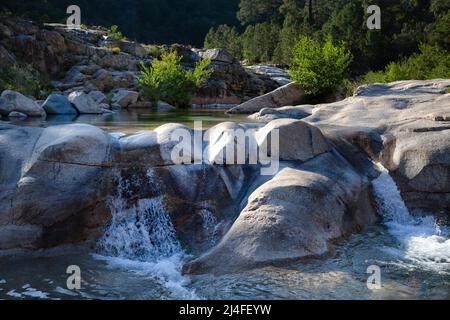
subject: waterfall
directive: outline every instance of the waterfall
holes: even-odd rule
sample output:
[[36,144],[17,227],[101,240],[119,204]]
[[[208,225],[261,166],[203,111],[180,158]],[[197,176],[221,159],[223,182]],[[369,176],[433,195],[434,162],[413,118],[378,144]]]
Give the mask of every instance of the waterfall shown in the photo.
[[433,216],[424,214],[416,215],[411,215],[402,198],[397,186],[387,170],[380,165],[381,175],[377,179],[373,181],[373,185],[377,206],[389,231],[400,243],[404,252],[404,258],[414,263],[427,270],[446,272],[450,271],[450,230],[444,226],[439,226],[436,220]]
[[112,210],[112,219],[109,225],[99,243],[103,253],[113,256],[146,262],[155,261],[173,256],[182,252],[181,248],[176,238],[173,226],[163,207],[162,197],[150,199],[140,199],[135,206],[126,209],[126,201],[121,198],[111,200],[110,206]]
[[[99,254],[93,255],[98,259],[103,260],[113,267],[117,267],[141,274],[145,274],[159,279],[161,284],[170,290],[176,299],[197,299],[194,292],[185,288],[188,279],[180,274],[185,253],[176,237],[176,233],[171,221],[164,208],[163,197],[159,196],[152,198],[140,199],[134,204],[130,206],[126,198],[130,195],[129,184],[136,181],[127,181],[118,176],[118,196],[110,200],[109,205],[113,216],[102,237],[98,242]],[[151,168],[147,173],[147,183],[157,187],[157,183]]]

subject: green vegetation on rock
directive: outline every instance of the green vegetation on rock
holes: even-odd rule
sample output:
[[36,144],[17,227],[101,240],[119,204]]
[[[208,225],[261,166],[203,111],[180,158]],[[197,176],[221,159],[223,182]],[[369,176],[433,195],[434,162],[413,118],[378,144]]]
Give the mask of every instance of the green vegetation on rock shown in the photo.
[[148,67],[142,64],[142,68],[141,75],[138,79],[142,89],[142,93],[155,104],[161,100],[177,107],[190,107],[192,103],[192,97],[196,89],[204,85],[212,73],[212,69],[208,69],[211,60],[205,59],[197,63],[193,71],[187,71],[183,69],[180,63],[182,58],[177,56],[175,52],[161,54],[161,60],[153,60],[152,65]]
[[29,66],[22,66],[14,65],[8,66],[0,65],[0,93],[4,90],[12,90],[20,92],[25,95],[29,95],[37,97],[41,96],[41,90],[45,90],[46,86],[46,82],[38,72]]

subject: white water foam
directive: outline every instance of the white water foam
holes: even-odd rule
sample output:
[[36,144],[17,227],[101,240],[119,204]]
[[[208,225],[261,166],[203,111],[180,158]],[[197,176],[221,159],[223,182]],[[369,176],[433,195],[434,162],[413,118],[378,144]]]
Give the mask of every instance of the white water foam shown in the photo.
[[416,216],[411,215],[405,204],[395,183],[387,170],[380,166],[382,172],[379,178],[373,181],[373,186],[377,204],[380,211],[384,218],[384,222],[391,234],[395,236],[400,242],[404,251],[404,258],[425,269],[441,272],[450,272],[450,231],[447,227],[438,225],[436,219],[430,215]]
[[181,253],[182,251],[175,235],[175,231],[169,217],[168,217],[163,208],[163,200],[161,196],[153,199],[144,199],[138,200],[137,204],[130,208],[126,208],[126,201],[120,198],[112,200],[110,206],[112,210],[112,219],[99,244],[104,253],[112,256],[131,259],[145,262],[156,261],[162,258],[167,258]]
[[[129,207],[126,200],[119,196],[109,202],[112,213],[112,219],[99,242],[100,254],[94,255],[95,258],[105,261],[111,267],[116,267],[125,269],[140,275],[156,278],[178,299],[197,299],[195,292],[188,290],[185,286],[189,280],[181,274],[182,265],[185,254],[177,240],[175,230],[169,217],[165,211],[162,196],[149,199],[140,199],[133,206]],[[119,194],[127,188],[125,182],[119,179]],[[152,171],[148,172],[149,183],[155,184],[155,180]]]

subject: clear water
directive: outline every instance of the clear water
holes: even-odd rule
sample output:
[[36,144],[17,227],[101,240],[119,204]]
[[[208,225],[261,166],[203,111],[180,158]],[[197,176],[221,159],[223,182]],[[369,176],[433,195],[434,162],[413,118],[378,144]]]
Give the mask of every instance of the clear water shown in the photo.
[[174,122],[184,124],[189,127],[193,127],[194,121],[202,121],[202,126],[206,129],[222,122],[231,121],[244,123],[247,122],[255,122],[255,120],[248,119],[246,115],[229,115],[225,114],[226,110],[214,109],[210,110],[200,109],[182,109],[171,112],[157,112],[145,109],[134,109],[132,110],[120,110],[112,114],[96,115],[57,115],[49,116],[45,119],[37,118],[28,118],[24,120],[18,119],[12,119],[7,122],[17,125],[24,126],[36,126],[45,127],[64,124],[77,123],[89,124],[94,125],[110,132],[121,132],[129,134],[144,130],[152,130],[166,123]]
[[[411,215],[404,204],[395,184],[386,171],[374,183],[375,197],[384,220],[336,246],[328,256],[256,269],[234,274],[187,276],[180,274],[183,261],[190,258],[183,250],[177,240],[171,223],[162,207],[160,198],[144,199],[132,204],[121,198],[112,199],[113,219],[96,248],[70,247],[40,252],[24,256],[6,256],[0,258],[0,299],[7,299],[450,299],[449,230],[444,226],[439,226],[435,219],[424,214]],[[77,265],[81,267],[82,289],[77,291],[68,290],[66,286],[67,275],[65,271],[69,265]],[[381,290],[370,290],[367,286],[367,267],[377,265],[381,271]],[[205,211],[203,228],[214,228],[216,223]],[[151,172],[149,170],[149,183],[153,183]]]

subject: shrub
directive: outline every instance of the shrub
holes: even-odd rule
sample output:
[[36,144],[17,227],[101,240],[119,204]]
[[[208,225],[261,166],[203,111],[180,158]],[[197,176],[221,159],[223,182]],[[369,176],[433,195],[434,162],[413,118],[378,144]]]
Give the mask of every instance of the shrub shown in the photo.
[[113,54],[117,54],[116,55],[120,54],[121,50],[119,47],[114,47],[112,50]]
[[155,45],[145,45],[145,47],[149,55],[152,57],[159,59],[164,52],[167,52],[162,47]]
[[123,33],[118,30],[118,26],[116,25],[112,25],[109,30],[107,36],[120,41],[124,39]]
[[387,82],[385,73],[381,71],[373,72],[375,71],[370,71],[363,77],[361,83],[364,84],[384,83]]
[[153,103],[157,103],[160,99],[177,107],[189,107],[192,103],[192,97],[196,89],[202,87],[213,72],[208,67],[211,61],[206,59],[199,62],[193,71],[186,71],[180,66],[181,57],[178,57],[174,51],[170,53],[163,53],[160,60],[153,60],[152,64],[149,68],[142,63],[142,70],[138,81],[141,86],[143,94],[150,99]]
[[293,49],[293,54],[291,67],[289,71],[292,79],[304,88],[306,94],[311,95],[315,95],[326,94],[338,88],[343,82],[345,78],[345,72],[349,65],[352,59],[351,54],[346,50],[342,44],[337,46],[333,45],[331,37],[329,37],[323,46],[318,42],[308,37],[301,37]]
[[420,47],[420,53],[412,56],[406,60],[399,62],[391,62],[386,68],[384,72],[370,72],[363,77],[361,81],[362,84],[370,84],[379,82],[383,83],[404,80],[423,80],[441,78],[450,78],[450,54],[437,46],[426,44],[422,44]]
[[41,77],[38,72],[29,66],[19,66],[15,65],[9,66],[0,66],[0,93],[4,90],[14,90],[20,92],[25,95],[30,95],[35,97],[39,97],[41,89],[43,89],[43,85]]
[[427,44],[422,44],[420,47],[420,53],[412,56],[408,59],[402,62],[391,62],[386,68],[386,81],[388,82],[413,79],[418,80],[422,80],[438,78],[450,78],[450,54],[446,51],[438,47]]

